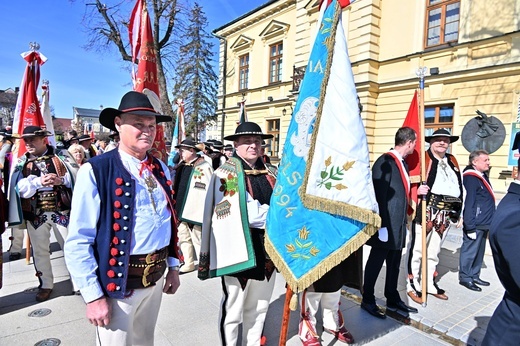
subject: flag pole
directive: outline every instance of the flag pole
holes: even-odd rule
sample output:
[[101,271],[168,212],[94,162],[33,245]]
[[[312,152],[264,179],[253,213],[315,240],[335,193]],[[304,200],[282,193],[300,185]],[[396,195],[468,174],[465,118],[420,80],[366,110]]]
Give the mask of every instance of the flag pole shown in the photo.
[[287,283],[286,288],[286,292],[284,305],[283,310],[282,318],[282,322],[279,341],[279,346],[284,346],[286,345],[288,329],[289,324],[290,320],[290,302],[293,295],[293,291]]
[[[427,72],[427,67],[420,67],[416,72],[416,74],[419,78],[419,90],[418,94],[419,104],[419,121],[421,138],[420,139],[421,179],[422,185],[426,183],[425,151],[424,126],[424,77]],[[422,245],[421,268],[422,306],[426,308],[427,302],[427,284],[428,280],[427,263],[426,218],[426,196],[421,196],[421,231]]]

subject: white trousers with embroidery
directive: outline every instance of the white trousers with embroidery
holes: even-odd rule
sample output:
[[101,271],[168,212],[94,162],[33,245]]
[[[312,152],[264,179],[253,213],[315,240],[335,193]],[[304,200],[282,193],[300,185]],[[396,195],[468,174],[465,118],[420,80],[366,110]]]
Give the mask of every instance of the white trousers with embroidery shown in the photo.
[[[428,234],[426,239],[427,247],[427,293],[437,294],[437,290],[434,285],[434,276],[439,260],[439,256],[443,242],[449,231],[449,227],[443,234],[442,238],[438,233],[433,230]],[[408,251],[408,256],[412,256],[411,265],[411,271],[413,275],[413,280],[416,291],[422,291],[421,281],[423,277],[421,272],[422,248],[422,228],[420,224],[415,224],[415,244],[412,252]],[[414,291],[409,280],[407,280],[407,291]]]
[[105,327],[97,327],[96,332],[96,346],[110,346],[114,345],[123,346],[154,346],[154,333],[163,294],[164,277],[157,281],[155,286],[141,289],[135,289],[131,295],[124,299],[109,299],[108,301],[112,309],[109,325]]
[[[243,291],[239,281],[236,277],[222,276],[223,294],[223,298],[221,304],[219,330],[222,345],[241,345],[256,346],[260,345],[260,341],[266,316],[274,285],[276,273],[274,272],[269,281],[266,279],[262,281],[254,280],[248,280],[245,288]],[[240,322],[242,325],[242,342],[238,344],[238,334]]]
[[62,250],[68,232],[68,228],[53,221],[53,215],[59,215],[52,212],[45,212],[39,217],[41,218],[46,217],[46,221],[35,229],[31,222],[27,222],[27,231],[29,236],[33,254],[34,265],[37,272],[41,273],[40,280],[41,284],[40,288],[52,289],[54,285],[54,278],[52,270],[49,247],[50,243],[51,230],[52,230]]
[[9,247],[9,252],[12,253],[21,253],[23,247],[24,235],[24,229],[14,227],[12,228],[11,229],[12,239],[10,249]]

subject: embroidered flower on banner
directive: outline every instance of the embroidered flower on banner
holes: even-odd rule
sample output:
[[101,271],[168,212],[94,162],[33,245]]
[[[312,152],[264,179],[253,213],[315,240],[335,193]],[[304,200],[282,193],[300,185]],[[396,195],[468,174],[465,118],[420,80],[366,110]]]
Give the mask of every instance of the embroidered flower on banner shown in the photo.
[[355,161],[348,161],[342,166],[337,166],[331,165],[332,161],[331,156],[324,161],[325,168],[320,172],[320,176],[321,180],[318,181],[317,187],[324,187],[328,190],[332,189],[341,190],[349,188],[340,182],[343,180],[344,174],[347,171],[355,164]]
[[287,252],[291,254],[290,256],[294,258],[299,258],[307,260],[311,258],[311,256],[316,256],[320,250],[313,246],[313,241],[308,241],[308,237],[310,232],[304,225],[298,232],[298,238],[294,239],[294,243],[286,244]]

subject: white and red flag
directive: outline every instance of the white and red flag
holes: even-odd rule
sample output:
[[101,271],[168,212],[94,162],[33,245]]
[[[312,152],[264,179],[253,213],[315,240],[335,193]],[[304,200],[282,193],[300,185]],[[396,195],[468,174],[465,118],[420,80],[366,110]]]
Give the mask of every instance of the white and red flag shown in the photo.
[[43,80],[42,86],[42,90],[41,109],[42,115],[45,125],[46,130],[52,133],[52,136],[47,137],[49,144],[55,147],[56,145],[56,140],[54,134],[54,130],[50,108],[49,99],[50,101],[50,92],[49,83],[47,80]]
[[[31,51],[25,52],[20,55],[27,61],[27,65],[25,71],[20,88],[14,115],[12,130],[13,134],[22,134],[25,127],[30,126],[36,126],[45,127],[45,123],[43,119],[37,94],[37,91],[40,78],[40,66],[44,64],[47,59],[44,55],[38,52],[39,45],[31,42]],[[22,155],[26,152],[24,145],[19,145],[17,151],[13,152],[13,163]]]
[[[157,76],[156,52],[155,50],[150,19],[147,9],[145,0],[137,0],[131,15],[129,26],[129,38],[131,46],[132,56],[132,62],[137,64],[137,72],[132,68],[133,87],[135,91],[142,92],[148,96],[157,113],[162,114],[160,99],[160,94]],[[153,148],[153,155],[165,162],[167,161],[167,156],[164,138],[164,127],[158,123]]]

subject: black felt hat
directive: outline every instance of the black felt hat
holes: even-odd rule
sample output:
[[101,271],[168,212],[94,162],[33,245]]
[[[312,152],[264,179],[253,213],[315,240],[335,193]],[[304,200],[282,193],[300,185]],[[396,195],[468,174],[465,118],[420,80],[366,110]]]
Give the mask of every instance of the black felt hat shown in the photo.
[[88,140],[93,140],[93,138],[92,138],[88,135],[84,134],[80,136],[76,139],[80,142],[82,142]]
[[115,117],[126,113],[130,113],[143,116],[156,116],[156,123],[171,121],[173,119],[169,116],[160,114],[156,112],[150,100],[146,94],[134,91],[129,91],[122,98],[118,109],[112,108],[106,108],[101,111],[99,118],[100,123],[105,127],[115,131],[116,130],[114,122]]
[[112,139],[113,139],[117,136],[119,136],[119,132],[116,130],[112,130],[109,135],[108,137]]
[[433,139],[437,137],[449,137],[450,141],[450,143],[456,142],[459,138],[459,136],[454,136],[449,133],[450,132],[444,129],[438,129],[430,136],[425,136],[425,141],[429,143]]
[[196,146],[197,143],[192,139],[190,138],[186,138],[188,139],[183,140],[180,144],[175,146],[175,148],[179,148],[183,147],[192,148],[196,150],[197,151],[199,151],[199,147],[198,149]]
[[234,149],[232,145],[230,144],[226,144],[223,148],[223,150],[232,150]]
[[21,136],[14,135],[11,137],[16,138],[20,138],[39,137],[45,137],[52,136],[52,133],[46,130],[43,130],[41,127],[37,126],[28,126],[24,128],[24,129]]
[[213,147],[217,149],[222,149],[224,146],[222,142],[217,140],[214,140],[213,143]]
[[269,134],[264,134],[261,129],[259,125],[253,122],[244,122],[237,127],[235,131],[235,134],[224,137],[225,140],[228,140],[233,141],[237,139],[241,136],[246,135],[260,136],[263,139],[268,139],[273,138],[273,135]]
[[0,130],[0,135],[5,137],[7,139],[14,137],[12,135],[12,130],[10,129],[5,129],[5,128]]

